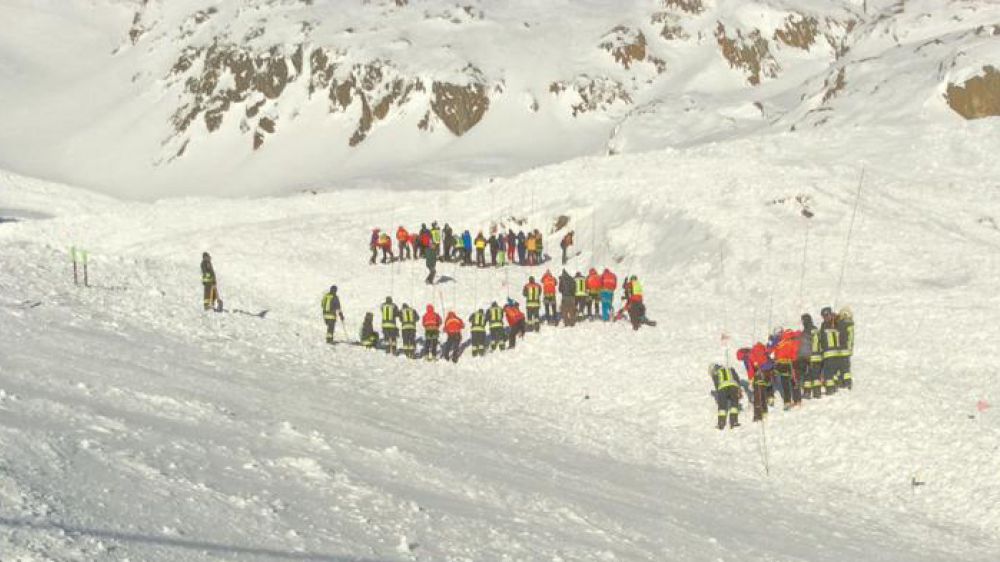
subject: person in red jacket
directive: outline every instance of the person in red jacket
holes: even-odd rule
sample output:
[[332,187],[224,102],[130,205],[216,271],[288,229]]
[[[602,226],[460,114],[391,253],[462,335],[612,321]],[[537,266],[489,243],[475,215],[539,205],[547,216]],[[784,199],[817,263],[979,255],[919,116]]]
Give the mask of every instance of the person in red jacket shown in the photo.
[[600,303],[600,294],[603,287],[602,279],[595,268],[591,268],[586,279],[587,301],[586,307],[588,316],[590,320],[594,320],[599,313]]
[[442,321],[441,317],[434,309],[433,305],[428,304],[424,315],[422,319],[422,324],[425,331],[425,337],[423,354],[427,360],[436,360],[437,356],[440,330]]
[[507,304],[504,308],[504,311],[509,329],[509,334],[508,349],[514,349],[517,337],[523,337],[525,332],[525,316],[521,311],[517,302],[512,299],[508,299]]
[[775,365],[774,370],[777,376],[778,386],[783,402],[785,411],[791,407],[801,405],[801,392],[799,382],[795,377],[794,364],[797,358],[801,341],[801,332],[777,328],[774,333],[773,339],[774,343],[772,351]]
[[396,237],[398,243],[399,257],[400,261],[410,258],[409,235],[407,230],[401,225],[397,228]]
[[541,280],[546,322],[553,325],[558,324],[556,298],[558,282],[556,277],[547,269]]
[[372,231],[370,242],[370,249],[372,253],[369,264],[373,265],[376,263],[379,246],[380,238],[380,229],[375,227]]
[[737,359],[743,362],[746,370],[749,382],[752,388],[754,413],[753,421],[760,421],[766,418],[769,402],[773,398],[769,398],[771,382],[771,371],[773,363],[768,356],[765,346],[761,343],[757,343],[751,348],[742,348],[737,351]]
[[447,338],[442,350],[442,357],[447,360],[457,363],[461,346],[462,332],[465,325],[463,321],[453,312],[448,312],[444,325],[444,330]]
[[602,320],[606,322],[610,320],[613,309],[613,299],[614,293],[617,288],[618,280],[614,273],[605,268],[601,276],[601,289],[600,293],[601,307],[601,312]]

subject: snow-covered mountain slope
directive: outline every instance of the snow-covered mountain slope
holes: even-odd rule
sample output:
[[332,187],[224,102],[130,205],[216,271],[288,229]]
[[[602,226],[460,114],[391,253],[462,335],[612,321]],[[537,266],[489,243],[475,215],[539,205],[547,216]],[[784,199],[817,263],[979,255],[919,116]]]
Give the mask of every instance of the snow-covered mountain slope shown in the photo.
[[[0,216],[20,219],[0,224],[0,318],[0,551],[16,560],[996,560],[1000,495],[996,380],[988,361],[996,340],[998,217],[996,139],[987,125],[861,145],[853,134],[788,133],[694,148],[578,160],[457,191],[396,192],[365,189],[252,200],[195,198],[127,203],[9,174],[0,181]],[[350,330],[388,294],[422,308],[427,301],[464,312],[507,295],[543,268],[490,271],[441,266],[452,281],[428,289],[420,263],[370,267],[365,252],[370,227],[438,220],[480,228],[513,215],[545,230],[565,215],[582,251],[570,269],[607,265],[643,278],[655,330],[593,324],[530,335],[515,351],[451,365],[415,362],[324,344],[318,299],[331,282],[339,284]],[[726,356],[722,333],[740,345],[833,302],[853,305],[858,328],[854,391],[773,415],[767,423],[718,433],[705,366]],[[211,251],[228,307],[269,311],[266,318],[200,313],[198,257]],[[842,290],[837,287],[859,174],[857,154],[870,154]],[[73,288],[66,248],[88,248],[93,290]]]
[[912,130],[928,126],[963,127],[963,119],[1000,114],[996,67],[1000,6],[984,0],[581,0],[577,1],[389,0],[9,0],[0,7],[0,17],[11,23],[0,38],[0,165],[37,177],[53,178],[135,199],[201,193],[241,195],[377,182],[415,188],[461,185],[466,178],[509,173],[575,156],[689,145],[773,130],[852,128],[873,123]]

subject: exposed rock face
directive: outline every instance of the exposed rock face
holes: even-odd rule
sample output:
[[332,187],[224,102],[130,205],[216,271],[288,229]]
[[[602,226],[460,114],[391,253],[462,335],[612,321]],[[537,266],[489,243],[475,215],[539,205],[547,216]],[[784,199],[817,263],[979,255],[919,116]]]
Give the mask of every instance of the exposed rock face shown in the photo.
[[792,47],[808,51],[816,41],[818,33],[818,21],[812,17],[797,16],[793,15],[786,18],[784,27],[775,31],[774,39]]
[[605,111],[617,103],[632,104],[632,97],[622,84],[612,79],[605,77],[591,77],[584,74],[576,78],[571,85],[564,82],[553,82],[549,88],[550,92],[559,97],[569,90],[575,96],[570,106],[574,117],[587,113],[597,111]]
[[759,31],[755,29],[745,34],[740,30],[736,30],[736,36],[732,38],[728,36],[725,26],[719,21],[716,31],[716,37],[723,56],[729,63],[731,67],[743,70],[747,77],[749,84],[756,86],[760,84],[762,77],[775,78],[781,68],[771,53],[767,42]]
[[604,40],[599,46],[612,55],[617,63],[628,69],[636,62],[645,60],[647,44],[645,36],[641,31],[630,29],[624,26],[617,26],[606,35]]
[[489,108],[489,100],[484,85],[480,83],[472,84],[463,87],[447,83],[435,82],[431,88],[434,96],[431,106],[433,111],[453,134],[460,136],[467,132],[479,122]]
[[691,14],[701,14],[704,10],[704,5],[702,0],[662,0],[664,7],[671,8]]
[[[206,48],[187,48],[173,66],[169,78],[178,79],[189,73],[183,87],[188,101],[173,114],[172,121],[177,135],[187,132],[196,119],[202,117],[208,132],[214,132],[222,126],[224,118],[236,104],[251,101],[245,112],[247,120],[256,118],[267,101],[278,99],[290,82],[294,81],[303,70],[303,56],[301,44],[290,53],[286,53],[284,47],[276,46],[262,53],[255,53],[246,48],[217,41]],[[275,131],[273,119],[269,125],[257,124],[258,133]],[[259,148],[263,141],[263,134],[254,137],[254,147]]]
[[994,66],[984,66],[982,75],[971,78],[960,85],[952,83],[948,85],[945,97],[952,110],[969,120],[989,117],[1000,116],[1000,73]]

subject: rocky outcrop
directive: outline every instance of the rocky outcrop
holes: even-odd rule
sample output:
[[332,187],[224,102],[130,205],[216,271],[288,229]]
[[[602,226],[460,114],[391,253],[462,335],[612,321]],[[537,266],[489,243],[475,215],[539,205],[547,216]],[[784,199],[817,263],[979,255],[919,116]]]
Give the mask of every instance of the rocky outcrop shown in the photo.
[[732,68],[741,70],[746,74],[749,84],[756,86],[761,83],[762,78],[776,78],[781,68],[770,52],[768,43],[757,28],[744,34],[743,30],[736,30],[735,37],[730,37],[724,25],[719,21],[716,30],[716,38],[722,54]]
[[[303,69],[302,45],[287,53],[284,47],[276,46],[262,53],[255,53],[246,48],[217,41],[206,48],[193,47],[187,48],[173,65],[169,78],[177,80],[187,75],[183,83],[183,90],[187,100],[171,117],[176,135],[184,134],[198,118],[202,118],[209,133],[217,131],[234,105],[251,102],[246,111],[246,119],[255,119],[266,101],[278,99],[290,83],[296,79]],[[270,125],[255,123],[257,131],[274,132],[273,119]],[[258,148],[263,141],[255,135],[253,147]]]
[[1000,116],[1000,73],[994,66],[984,66],[982,75],[971,78],[960,84],[949,83],[945,96],[948,103],[952,110],[968,120]]
[[606,111],[614,105],[620,103],[629,104],[633,103],[632,97],[622,84],[612,79],[605,77],[592,77],[585,75],[580,75],[572,83],[560,82],[553,82],[549,88],[550,93],[558,97],[569,94],[573,95],[570,106],[573,117],[596,111]]
[[645,36],[641,31],[622,26],[617,26],[608,33],[599,47],[612,55],[615,61],[627,69],[637,62],[645,61],[647,54],[647,45]]
[[664,7],[673,9],[690,14],[700,14],[705,10],[703,0],[661,0]]
[[439,82],[435,82],[431,88],[434,95],[431,105],[432,110],[451,132],[457,136],[461,136],[477,124],[485,114],[489,107],[489,101],[484,84],[480,83],[474,83],[464,86]]
[[[424,79],[402,74],[391,61],[380,59],[363,62],[346,63],[346,53],[335,49],[315,47],[306,55],[306,45],[275,46],[260,52],[216,39],[209,47],[187,47],[174,63],[168,77],[171,81],[183,81],[183,96],[187,101],[171,116],[175,137],[182,137],[199,118],[210,133],[223,127],[226,118],[239,107],[244,110],[239,122],[240,131],[252,135],[252,149],[260,149],[277,128],[276,105],[286,90],[301,79],[310,97],[322,96],[327,100],[329,113],[350,113],[357,116],[357,121],[347,140],[349,146],[357,146],[365,140],[380,121],[387,119],[394,110],[410,104],[413,93],[427,91]],[[456,136],[463,135],[480,122],[490,107],[489,85],[477,67],[469,65],[463,71],[466,82],[433,81],[430,85],[430,101],[419,125],[422,130],[432,130],[432,116]],[[179,149],[174,157],[184,154]]]
[[790,15],[785,21],[783,27],[776,30],[774,36],[775,40],[792,47],[808,51],[815,43],[819,34],[819,23],[815,18],[798,15]]

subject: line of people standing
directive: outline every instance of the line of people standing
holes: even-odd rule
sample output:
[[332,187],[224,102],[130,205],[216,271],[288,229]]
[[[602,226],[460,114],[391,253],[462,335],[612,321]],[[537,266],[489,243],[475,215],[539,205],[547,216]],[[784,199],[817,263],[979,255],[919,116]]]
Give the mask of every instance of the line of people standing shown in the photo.
[[[544,237],[538,229],[515,231],[511,229],[505,231],[494,227],[487,236],[481,229],[474,237],[469,229],[461,231],[453,229],[447,222],[442,229],[435,221],[429,227],[423,223],[418,230],[411,232],[401,225],[397,228],[394,236],[378,228],[373,229],[370,240],[370,265],[378,263],[380,251],[382,264],[412,259],[425,259],[428,251],[433,250],[437,260],[481,267],[501,267],[507,265],[538,265],[550,259],[544,252]],[[394,252],[394,245],[398,252]]]
[[[484,356],[488,351],[502,351],[515,348],[517,341],[527,333],[540,331],[543,322],[553,326],[561,324],[571,327],[583,319],[611,321],[627,313],[635,330],[646,323],[644,311],[642,286],[636,275],[628,276],[623,284],[622,309],[614,315],[614,296],[618,278],[607,268],[601,275],[593,268],[587,278],[578,273],[575,277],[564,270],[558,279],[548,270],[539,282],[531,275],[521,292],[525,305],[524,309],[516,299],[508,298],[504,306],[495,301],[488,306],[476,309],[465,320],[454,312],[447,312],[443,318],[432,304],[427,304],[422,314],[408,304],[397,305],[390,296],[380,305],[378,321],[372,312],[366,313],[359,336],[359,344],[370,349],[383,348],[388,354],[432,360],[439,357],[456,363],[464,348],[471,348],[472,357]],[[324,296],[324,317],[328,323],[328,334],[332,333],[331,321],[335,324],[339,306],[338,299],[336,312],[329,309],[335,287],[331,287],[331,292]],[[419,327],[424,330],[422,347],[417,337]],[[556,310],[556,294],[561,296],[560,307]],[[469,340],[463,340],[463,332],[468,329]]]

